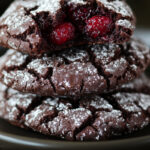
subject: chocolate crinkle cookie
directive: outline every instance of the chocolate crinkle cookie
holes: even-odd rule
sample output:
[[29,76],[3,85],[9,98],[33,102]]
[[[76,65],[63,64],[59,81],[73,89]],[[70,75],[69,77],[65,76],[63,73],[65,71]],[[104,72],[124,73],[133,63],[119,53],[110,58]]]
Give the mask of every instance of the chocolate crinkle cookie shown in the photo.
[[53,51],[62,50],[62,49],[83,44],[91,44],[95,43],[99,44],[112,43],[120,44],[129,40],[134,30],[135,26],[135,18],[132,11],[129,7],[124,0],[17,0],[13,2],[0,19],[0,45],[24,52],[29,54],[38,56],[44,53],[50,53]]
[[117,91],[112,92],[108,94],[104,94],[100,96],[96,95],[84,96],[75,102],[71,99],[63,98],[41,97],[36,95],[31,94],[27,94],[19,92],[0,84],[0,117],[8,121],[12,124],[20,127],[33,130],[52,137],[56,137],[60,139],[71,140],[84,141],[91,140],[95,141],[104,140],[119,136],[128,134],[143,128],[150,123],[150,87],[148,84],[150,81],[145,75],[139,78],[128,84],[124,85]]
[[79,97],[86,94],[99,94],[109,90],[113,89],[122,84],[132,80],[139,76],[146,68],[150,61],[150,51],[148,47],[138,40],[132,39],[131,41],[123,45],[110,44],[102,45],[96,45],[79,47],[68,49],[64,51],[50,55],[45,55],[41,58],[35,58],[28,55],[17,52],[13,50],[9,50],[1,59],[0,70],[0,78],[1,82],[10,87],[22,92],[37,94],[43,96],[60,96],[75,97]]

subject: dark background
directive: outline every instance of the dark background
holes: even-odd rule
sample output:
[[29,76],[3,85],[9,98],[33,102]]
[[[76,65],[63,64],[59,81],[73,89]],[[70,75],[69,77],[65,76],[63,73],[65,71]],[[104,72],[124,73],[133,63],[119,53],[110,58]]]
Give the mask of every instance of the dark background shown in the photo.
[[137,25],[141,27],[141,26],[144,27],[150,27],[150,0],[127,0],[127,1],[131,6],[135,13],[137,18]]
[[[150,0],[128,0],[126,1],[130,4],[134,11],[137,17],[137,25],[141,27],[141,26],[144,27],[150,27]],[[12,2],[12,0],[0,0],[0,14],[2,13],[10,2]]]

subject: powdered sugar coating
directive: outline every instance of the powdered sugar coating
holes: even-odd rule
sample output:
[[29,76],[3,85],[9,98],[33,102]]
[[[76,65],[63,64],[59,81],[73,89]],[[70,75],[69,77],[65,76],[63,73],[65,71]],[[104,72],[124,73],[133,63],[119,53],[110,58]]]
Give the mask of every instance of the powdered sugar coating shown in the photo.
[[35,10],[30,12],[34,15],[36,15],[36,13],[41,13],[39,12],[45,11],[50,12],[53,16],[53,14],[57,14],[56,13],[60,8],[61,10],[61,3],[60,5],[61,1],[62,0],[38,0],[36,5],[39,7]]
[[125,19],[123,20],[119,19],[121,20],[119,20],[115,23],[119,26],[123,26],[123,27],[135,29],[135,28],[131,23],[130,21]]
[[3,20],[2,25],[6,25],[7,23],[8,27],[7,29],[9,33],[10,32],[12,31],[14,32],[12,33],[17,35],[18,31],[17,33],[18,27],[20,30],[19,34],[24,33],[28,28],[29,27],[25,25],[30,24],[30,26],[34,25],[33,19],[29,16],[24,16],[25,12],[23,8],[20,8],[17,12],[13,12],[7,17],[5,17],[7,18]]
[[[15,54],[13,57],[9,58],[6,65],[8,66],[12,66],[13,63],[14,65],[15,63],[16,67],[22,65],[25,60],[26,62],[26,60],[28,56],[26,55],[22,55],[21,53],[17,53],[16,57]],[[19,59],[19,61],[15,61],[18,59]],[[14,52],[14,51],[13,50],[13,52]]]
[[84,96],[86,97],[82,97],[84,98],[80,101],[80,105],[83,107],[87,107],[85,108],[91,109],[95,111],[102,111],[100,110],[105,111],[103,110],[107,111],[111,111],[113,109],[112,105],[111,105],[106,101],[107,100],[103,98],[95,95],[93,96],[91,96],[89,100],[88,97]]
[[69,6],[71,4],[75,4],[78,5],[76,4],[85,5],[90,1],[81,0],[70,0],[67,2]]
[[126,110],[126,111],[131,113],[134,112],[139,112],[140,110],[140,108],[136,105],[135,100],[137,101],[140,99],[137,99],[137,95],[131,94],[134,96],[132,97],[128,95],[130,94],[126,94],[118,93],[115,95],[114,96],[117,100],[117,101],[122,108],[122,109]]
[[132,11],[128,5],[126,5],[124,1],[118,0],[110,0],[112,1],[108,0],[95,0],[99,3],[100,3],[110,10],[114,11],[120,14],[124,17],[132,17],[133,15]]
[[[0,19],[0,43],[2,46],[10,48],[36,56],[41,55],[45,53],[50,53],[53,51],[59,51],[65,48],[74,47],[72,46],[98,43],[102,44],[106,43],[110,43],[110,42],[119,44],[129,40],[133,32],[135,25],[135,21],[134,16],[131,11],[128,5],[123,1],[115,0],[111,1],[103,0],[85,0],[87,1],[79,0],[21,0],[15,0],[8,9]],[[67,21],[73,24],[75,23],[70,19],[68,10],[66,6],[70,5],[76,8],[76,7],[88,5],[93,5],[93,3],[97,3],[97,5],[101,11],[100,13],[104,12],[105,15],[112,14],[107,16],[117,16],[112,18],[114,25],[113,31],[109,33],[104,37],[100,37],[97,39],[92,39],[83,32],[78,32],[78,27],[76,27],[75,33],[75,37],[71,40],[61,45],[55,44],[49,37],[52,33],[52,29],[56,28],[57,25],[62,24]]]
[[49,117],[50,120],[50,117],[49,116],[53,116],[55,112],[54,112],[53,108],[54,110],[54,108],[50,106],[46,106],[46,104],[44,107],[42,106],[37,107],[34,111],[31,111],[30,115],[26,115],[25,120],[28,120],[26,124],[28,126],[33,123],[35,125],[32,127],[35,127],[39,125],[40,123],[41,125],[41,121],[44,121],[42,120],[48,117]]
[[114,74],[115,72],[119,72],[124,71],[125,68],[127,68],[126,62],[125,58],[122,58],[118,60],[109,64],[110,65],[106,67],[109,67],[104,70],[107,72],[109,72],[109,74]]

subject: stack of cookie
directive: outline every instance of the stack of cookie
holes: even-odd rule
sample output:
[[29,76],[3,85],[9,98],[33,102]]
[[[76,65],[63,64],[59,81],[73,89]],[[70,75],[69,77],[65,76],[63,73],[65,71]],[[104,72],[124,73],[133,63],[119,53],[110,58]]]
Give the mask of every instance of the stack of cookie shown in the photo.
[[3,15],[0,20],[0,45],[4,47],[10,48],[0,60],[0,116],[14,125],[24,128],[33,130],[50,136],[51,137],[69,140],[87,141],[88,140],[102,140],[122,135],[129,134],[145,127],[150,124],[150,79],[143,74],[150,62],[150,51],[148,47],[140,41],[132,37],[133,32],[135,28],[135,18],[132,11],[124,0],[16,0],[10,6]]

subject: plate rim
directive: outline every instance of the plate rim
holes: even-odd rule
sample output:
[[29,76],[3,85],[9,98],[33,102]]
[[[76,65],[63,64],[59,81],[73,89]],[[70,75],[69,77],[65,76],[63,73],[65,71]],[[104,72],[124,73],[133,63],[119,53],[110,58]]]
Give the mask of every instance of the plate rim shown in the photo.
[[137,137],[132,137],[120,139],[112,140],[108,141],[104,141],[92,142],[92,141],[87,142],[69,141],[58,140],[48,139],[40,139],[32,137],[33,138],[28,137],[24,137],[19,135],[15,135],[10,133],[6,133],[2,131],[0,131],[0,141],[4,141],[2,142],[13,144],[19,146],[17,147],[22,147],[43,148],[47,148],[50,150],[50,148],[55,149],[59,149],[63,147],[63,149],[69,149],[73,146],[74,148],[72,149],[81,149],[89,147],[87,148],[89,149],[94,148],[94,149],[102,147],[105,148],[112,147],[117,147],[120,145],[127,147],[134,143],[138,144],[139,142],[144,144],[145,143],[150,143],[150,135],[143,136]]

